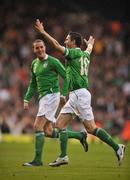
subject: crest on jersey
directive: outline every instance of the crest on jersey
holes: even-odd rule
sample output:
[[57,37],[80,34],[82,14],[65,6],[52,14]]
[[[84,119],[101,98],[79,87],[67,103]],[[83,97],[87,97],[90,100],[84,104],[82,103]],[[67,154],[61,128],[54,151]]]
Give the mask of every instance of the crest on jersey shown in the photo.
[[48,63],[44,63],[43,66],[45,69],[47,67]]

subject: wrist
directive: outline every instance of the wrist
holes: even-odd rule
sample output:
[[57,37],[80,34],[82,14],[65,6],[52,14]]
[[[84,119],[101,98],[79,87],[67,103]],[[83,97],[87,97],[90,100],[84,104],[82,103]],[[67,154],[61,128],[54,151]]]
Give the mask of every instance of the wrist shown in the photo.
[[43,28],[41,31],[42,36],[43,35],[47,34],[46,33],[46,32]]
[[89,49],[92,49],[93,47],[93,45],[89,43],[88,46]]

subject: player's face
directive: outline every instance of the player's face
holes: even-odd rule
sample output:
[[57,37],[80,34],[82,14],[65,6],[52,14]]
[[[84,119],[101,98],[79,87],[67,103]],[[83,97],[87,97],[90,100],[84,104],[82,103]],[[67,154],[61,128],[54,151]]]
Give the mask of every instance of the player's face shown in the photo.
[[64,42],[67,48],[73,48],[74,44],[74,41],[71,40],[70,35],[67,35],[67,36]]
[[36,55],[39,59],[43,59],[45,57],[46,53],[46,48],[43,42],[41,41],[42,42],[37,42],[33,44],[33,50]]

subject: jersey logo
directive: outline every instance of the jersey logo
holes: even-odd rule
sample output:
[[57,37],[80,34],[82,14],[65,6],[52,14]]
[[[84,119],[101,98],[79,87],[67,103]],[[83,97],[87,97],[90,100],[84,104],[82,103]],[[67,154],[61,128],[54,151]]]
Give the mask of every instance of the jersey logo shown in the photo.
[[44,63],[43,66],[45,69],[47,67],[48,63]]

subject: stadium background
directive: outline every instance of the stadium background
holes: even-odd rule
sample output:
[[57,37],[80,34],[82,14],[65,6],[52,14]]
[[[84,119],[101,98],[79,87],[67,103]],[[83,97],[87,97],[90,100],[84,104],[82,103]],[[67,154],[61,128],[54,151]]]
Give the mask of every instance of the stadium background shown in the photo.
[[[104,127],[112,136],[117,136],[123,140],[128,141],[130,138],[129,132],[130,124],[130,72],[130,30],[128,6],[127,1],[112,1],[106,0],[102,1],[78,0],[61,0],[57,1],[49,0],[36,0],[38,1],[30,0],[17,1],[15,0],[1,0],[0,11],[0,128],[2,134],[7,133],[15,135],[33,133],[33,123],[37,110],[37,98],[33,98],[30,105],[30,110],[28,114],[23,111],[23,98],[28,82],[30,66],[33,56],[31,47],[34,39],[42,37],[34,30],[34,23],[36,18],[38,18],[44,22],[47,31],[55,37],[59,42],[63,44],[64,39],[68,31],[77,31],[87,38],[92,34],[96,40],[92,57],[91,67],[89,72],[90,80],[90,90],[92,94],[92,104],[94,109],[95,119],[99,125]],[[47,44],[47,49],[48,53],[63,60],[63,57],[59,53],[55,51]],[[77,124],[73,124],[74,129],[78,129]]]

